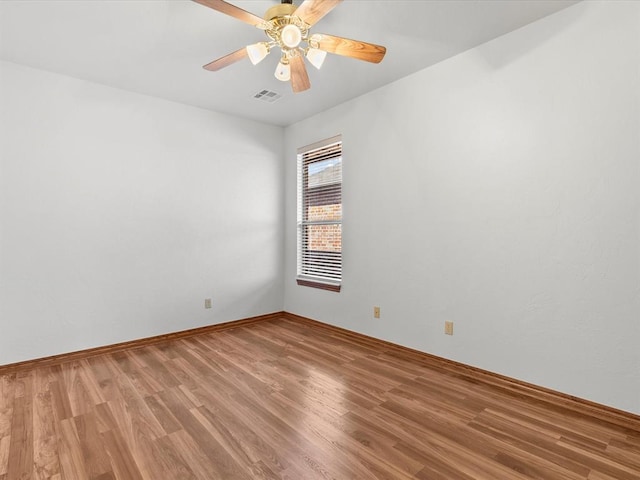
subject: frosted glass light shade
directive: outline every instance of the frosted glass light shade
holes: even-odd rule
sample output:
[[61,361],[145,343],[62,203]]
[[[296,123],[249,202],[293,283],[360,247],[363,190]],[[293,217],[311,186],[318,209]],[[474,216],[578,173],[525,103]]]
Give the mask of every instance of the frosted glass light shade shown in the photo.
[[255,43],[257,44],[248,45],[246,48],[249,58],[253,65],[257,64],[265,58],[269,52],[268,44],[265,42]]
[[284,27],[281,32],[281,40],[284,45],[289,48],[293,48],[297,47],[300,43],[302,39],[302,34],[299,28],[296,25],[290,24]]
[[281,62],[279,62],[275,71],[274,75],[278,80],[283,81],[289,81],[290,79],[290,65],[288,64],[284,64]]
[[320,69],[326,57],[327,52],[314,48],[309,48],[306,54],[306,57],[311,64],[318,69]]

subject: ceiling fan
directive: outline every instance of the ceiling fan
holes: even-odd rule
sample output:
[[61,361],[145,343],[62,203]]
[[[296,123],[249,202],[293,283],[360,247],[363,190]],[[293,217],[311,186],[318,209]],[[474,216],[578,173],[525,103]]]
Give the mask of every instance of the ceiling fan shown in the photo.
[[379,64],[386,52],[386,48],[382,46],[330,35],[310,32],[311,27],[343,0],[305,0],[298,8],[290,0],[281,0],[282,3],[269,8],[263,19],[223,0],[194,0],[194,1],[254,26],[264,31],[268,40],[247,46],[202,66],[207,70],[217,71],[248,56],[251,62],[255,65],[264,59],[274,47],[281,50],[281,57],[274,74],[276,78],[282,81],[290,81],[294,94],[311,88],[304,61],[305,57],[314,66],[319,69],[323,63],[327,52]]

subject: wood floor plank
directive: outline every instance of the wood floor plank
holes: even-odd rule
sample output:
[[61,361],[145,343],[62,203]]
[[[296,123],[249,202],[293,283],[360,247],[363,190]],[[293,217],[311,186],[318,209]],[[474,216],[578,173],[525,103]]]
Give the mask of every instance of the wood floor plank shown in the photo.
[[[312,432],[300,430],[299,412],[287,409],[282,412],[276,410],[276,405],[272,402],[265,402],[258,399],[230,394],[230,398],[235,401],[229,403],[229,408],[233,410],[238,418],[243,418],[253,426],[255,432],[262,436],[262,440],[276,446],[280,455],[284,458],[278,462],[287,467],[281,472],[282,478],[366,478],[367,470],[357,464],[347,465],[342,460],[336,446],[330,443],[314,443],[310,438],[316,435]],[[369,478],[376,478],[369,473]]]
[[176,449],[170,438],[166,436],[153,441],[153,451],[158,461],[158,469],[163,479],[170,480],[197,480],[197,477],[189,463]]
[[213,478],[236,479],[242,480],[249,479],[249,475],[245,469],[235,461],[233,457],[227,452],[223,446],[218,443],[210,431],[185,407],[174,389],[169,388],[159,394],[162,400],[172,413],[179,421],[187,433],[193,438],[197,440],[203,452],[209,459],[213,467],[211,474]]
[[16,374],[14,373],[0,376],[0,438],[7,436],[10,434],[14,403],[15,399],[15,392]]
[[16,373],[0,376],[0,476],[4,476],[8,469],[10,439],[13,416],[15,397],[15,385]]
[[184,430],[178,430],[167,436],[176,453],[180,455],[190,467],[193,474],[198,480],[210,480],[216,470],[215,463],[202,450],[199,444],[201,442],[197,442]]
[[[89,480],[116,480],[116,479],[115,475],[111,472],[108,472],[101,475],[94,477],[93,477]],[[56,480],[54,479],[53,479],[51,480]]]
[[266,439],[260,436],[255,427],[235,409],[229,408],[228,401],[217,389],[206,386],[194,393],[203,399],[207,407],[199,409],[202,415],[206,416],[210,422],[232,427],[229,432],[233,437],[233,442],[237,443],[249,459],[248,463],[255,464],[262,463],[268,469],[267,473],[280,472],[288,467],[288,464],[283,462],[283,457],[272,444],[273,438]]
[[[49,383],[49,389],[52,396],[53,410],[57,423],[65,419],[72,418],[73,415],[69,398],[66,390],[64,387],[62,377],[60,373],[58,379]],[[52,366],[52,372],[54,369]]]
[[33,427],[33,380],[34,372],[19,373],[16,378],[14,408],[11,426],[7,471],[6,476],[12,480],[22,480],[31,479],[34,466],[33,447],[33,440],[34,436]]
[[164,436],[166,434],[161,425],[153,414],[147,404],[126,375],[121,375],[116,380],[117,387],[120,392],[122,399],[108,402],[120,428],[133,434],[130,438],[132,445],[135,441],[135,433],[142,433],[147,437],[154,439]]
[[123,400],[119,401],[110,401],[107,405],[112,414],[117,426],[116,430],[121,435],[121,440],[128,450],[142,478],[149,480],[153,480],[158,477],[158,463],[153,446],[153,441],[159,438],[154,432],[156,428],[161,431],[159,424],[149,424],[148,418],[151,414],[140,415],[141,409],[137,403],[130,405]]
[[59,436],[60,440],[58,446],[60,466],[63,477],[67,480],[81,480],[89,478],[87,473],[81,446],[73,419],[65,419],[60,421],[59,426]]
[[272,318],[268,320],[132,348],[23,369],[0,376],[0,480],[244,480],[387,479],[472,480],[640,480],[640,430],[603,415],[593,416],[529,395],[446,362],[439,362],[363,337],[288,318]]
[[4,476],[7,472],[8,468],[9,454],[9,449],[11,438],[8,434],[0,439],[0,476]]
[[35,371],[34,394],[34,407],[33,411],[34,433],[34,479],[41,480],[47,480],[60,474],[59,456],[58,449],[58,429],[53,411],[53,401],[49,385],[50,377],[48,374],[48,369],[39,369]]
[[543,458],[561,467],[565,470],[565,475],[569,475],[576,474],[578,478],[585,478],[591,469],[556,452],[557,448],[556,443],[552,440],[535,435],[529,436],[503,431],[500,427],[495,425],[487,426],[480,424],[472,424],[471,426],[481,432],[488,436],[513,446],[517,449],[528,452],[534,456]]
[[157,395],[145,397],[144,400],[152,413],[160,424],[166,434],[170,434],[179,430],[182,428],[180,423],[166,407],[162,402]]
[[95,412],[88,413],[74,418],[77,434],[88,476],[92,478],[100,477],[106,474],[112,474],[112,467],[99,431]]
[[100,435],[106,451],[110,458],[110,462],[113,468],[113,472],[117,480],[144,480],[134,459],[131,451],[122,437],[113,430],[108,430],[100,434]]

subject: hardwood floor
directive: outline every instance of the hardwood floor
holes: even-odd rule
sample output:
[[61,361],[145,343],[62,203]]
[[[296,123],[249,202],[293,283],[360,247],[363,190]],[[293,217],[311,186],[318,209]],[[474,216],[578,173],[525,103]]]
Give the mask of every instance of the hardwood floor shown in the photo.
[[47,479],[61,480],[282,479],[561,479],[619,480],[640,479],[640,430],[528,399],[445,369],[434,369],[432,364],[398,350],[315,326],[282,318],[137,348],[14,372],[0,377],[0,480]]

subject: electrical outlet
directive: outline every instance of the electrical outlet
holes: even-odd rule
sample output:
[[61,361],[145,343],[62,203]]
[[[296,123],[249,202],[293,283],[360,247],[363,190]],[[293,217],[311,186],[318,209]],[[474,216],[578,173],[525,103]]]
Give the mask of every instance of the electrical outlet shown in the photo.
[[212,299],[210,298],[206,298],[204,301],[204,308],[207,309],[211,309],[212,307]]
[[374,318],[380,318],[380,307],[376,306],[374,306],[373,309],[373,314]]
[[453,335],[453,322],[451,321],[445,321],[445,329],[444,333],[448,335]]

